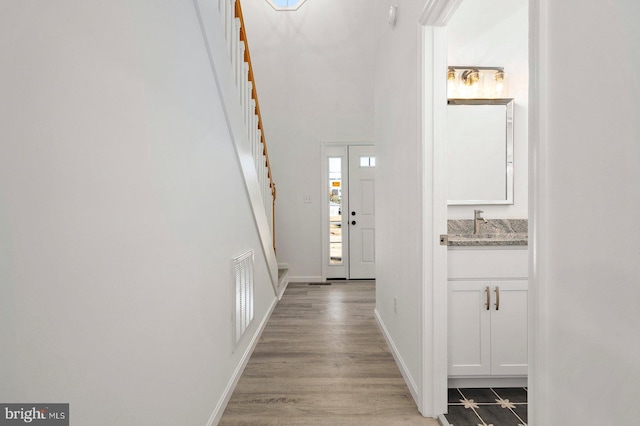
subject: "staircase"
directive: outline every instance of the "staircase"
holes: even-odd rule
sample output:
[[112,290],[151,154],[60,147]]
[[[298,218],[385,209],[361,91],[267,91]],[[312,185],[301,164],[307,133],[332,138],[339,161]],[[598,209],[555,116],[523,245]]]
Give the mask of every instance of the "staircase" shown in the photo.
[[217,0],[219,10],[223,21],[226,41],[229,52],[229,60],[232,66],[248,139],[250,144],[264,207],[271,228],[271,243],[275,253],[276,248],[275,239],[275,211],[276,187],[273,179],[258,98],[253,70],[240,1],[236,0]]
[[240,2],[239,0],[193,0],[197,7],[198,17],[205,34],[205,41],[211,65],[217,80],[218,89],[223,100],[225,113],[243,172],[245,184],[252,205],[253,213],[260,236],[263,250],[268,266],[274,292],[280,298],[287,284],[287,273],[279,273],[276,258],[275,208],[276,190],[265,135],[253,70]]

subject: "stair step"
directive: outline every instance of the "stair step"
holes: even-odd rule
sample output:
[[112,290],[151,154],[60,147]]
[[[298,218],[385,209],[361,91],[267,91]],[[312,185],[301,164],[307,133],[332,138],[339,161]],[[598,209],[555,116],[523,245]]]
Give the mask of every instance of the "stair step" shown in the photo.
[[278,281],[280,282],[284,276],[288,273],[288,269],[286,268],[281,268],[283,269],[278,269]]
[[288,268],[279,268],[278,271],[278,299],[280,299],[285,290],[289,280],[288,275]]

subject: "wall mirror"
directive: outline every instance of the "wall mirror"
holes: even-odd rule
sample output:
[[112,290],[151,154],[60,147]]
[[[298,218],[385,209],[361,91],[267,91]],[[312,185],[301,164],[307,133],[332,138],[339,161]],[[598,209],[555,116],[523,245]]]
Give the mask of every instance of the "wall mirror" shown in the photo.
[[448,191],[448,205],[500,204],[513,204],[513,99],[449,99],[447,111]]

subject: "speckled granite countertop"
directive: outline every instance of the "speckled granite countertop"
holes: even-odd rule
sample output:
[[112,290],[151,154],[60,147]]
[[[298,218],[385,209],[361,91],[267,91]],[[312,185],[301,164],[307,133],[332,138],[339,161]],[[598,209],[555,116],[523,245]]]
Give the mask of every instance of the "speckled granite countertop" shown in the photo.
[[480,233],[473,235],[473,220],[448,220],[448,246],[499,246],[528,245],[528,219],[488,219],[487,223],[481,222],[480,227]]

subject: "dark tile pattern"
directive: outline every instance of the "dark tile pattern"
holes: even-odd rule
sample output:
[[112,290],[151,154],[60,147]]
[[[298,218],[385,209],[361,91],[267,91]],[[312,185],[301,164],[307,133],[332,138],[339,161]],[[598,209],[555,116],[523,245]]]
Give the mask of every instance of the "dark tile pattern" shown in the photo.
[[448,392],[448,413],[445,417],[451,426],[527,426],[527,388],[450,388]]

